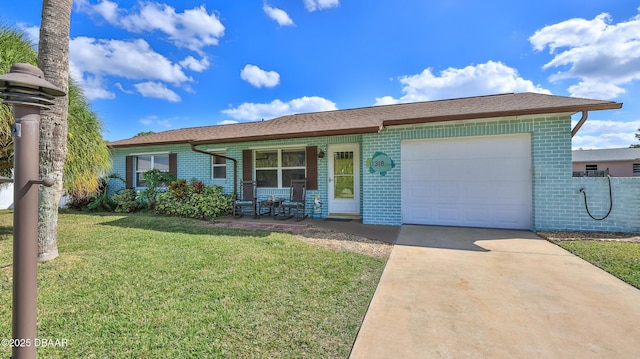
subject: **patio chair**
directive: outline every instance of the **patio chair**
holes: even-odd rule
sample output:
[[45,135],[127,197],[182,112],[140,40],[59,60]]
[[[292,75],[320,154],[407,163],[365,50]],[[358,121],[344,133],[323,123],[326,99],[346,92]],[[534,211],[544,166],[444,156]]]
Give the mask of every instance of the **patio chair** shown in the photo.
[[290,190],[290,199],[283,201],[280,205],[281,219],[287,219],[295,217],[297,221],[301,221],[308,216],[305,212],[306,206],[306,179],[301,179],[299,180],[292,180]]
[[256,208],[257,202],[256,187],[256,181],[249,180],[245,181],[242,181],[240,185],[240,197],[234,201],[234,208],[233,210],[235,218],[241,218],[245,213],[247,208],[250,209],[250,213],[252,213],[254,218],[257,218]]

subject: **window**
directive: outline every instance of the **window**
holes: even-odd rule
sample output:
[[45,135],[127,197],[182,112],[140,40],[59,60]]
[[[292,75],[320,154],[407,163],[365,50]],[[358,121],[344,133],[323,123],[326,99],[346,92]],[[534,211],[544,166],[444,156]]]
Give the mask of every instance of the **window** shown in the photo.
[[640,163],[634,163],[633,166],[633,175],[636,176],[640,176]]
[[302,179],[306,177],[306,156],[305,149],[269,149],[265,150],[255,150],[255,176],[258,187],[278,188],[282,188],[290,186],[291,180]]
[[169,154],[163,155],[152,155],[136,156],[136,187],[145,187],[146,185],[145,181],[143,181],[142,176],[144,172],[154,169],[164,172],[169,172]]
[[[226,179],[226,171],[227,173],[226,164],[226,160],[227,159],[215,156],[211,156],[212,162],[211,166],[212,168],[212,179],[215,180]],[[226,152],[211,152],[218,155],[226,156]]]
[[585,170],[588,171],[597,171],[598,169],[598,165],[596,164],[587,164]]

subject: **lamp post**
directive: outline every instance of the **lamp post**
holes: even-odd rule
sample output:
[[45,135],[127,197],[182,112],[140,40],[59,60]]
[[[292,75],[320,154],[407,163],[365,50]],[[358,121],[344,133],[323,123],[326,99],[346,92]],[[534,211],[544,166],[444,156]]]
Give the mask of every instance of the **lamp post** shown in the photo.
[[64,96],[65,92],[45,80],[43,72],[32,64],[13,64],[8,74],[0,75],[0,96],[6,104],[12,104],[15,122],[12,132],[14,139],[14,223],[13,254],[13,287],[12,332],[13,344],[12,359],[36,358],[36,337],[37,325],[36,321],[37,303],[37,239],[38,217],[38,184],[52,185],[53,181],[49,179],[39,179],[39,132],[40,110],[47,109],[54,104],[53,99],[58,96]]

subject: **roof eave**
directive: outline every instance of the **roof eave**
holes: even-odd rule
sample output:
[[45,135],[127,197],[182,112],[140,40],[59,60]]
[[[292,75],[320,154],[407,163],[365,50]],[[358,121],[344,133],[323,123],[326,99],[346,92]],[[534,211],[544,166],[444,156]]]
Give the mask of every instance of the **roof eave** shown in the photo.
[[334,136],[345,135],[355,135],[369,133],[377,133],[382,128],[375,126],[377,127],[369,127],[350,129],[331,130],[313,131],[290,133],[266,135],[248,136],[228,138],[218,139],[214,139],[196,140],[188,143],[195,145],[214,144],[228,143],[247,142],[274,140],[292,139],[314,137]]
[[137,143],[133,143],[117,144],[109,143],[108,142],[107,147],[112,149],[119,148],[137,147],[146,146],[166,145],[183,144],[189,144],[191,140],[176,140],[174,141],[165,141],[153,142]]
[[620,109],[623,103],[607,103],[588,105],[565,106],[548,108],[522,110],[498,111],[479,113],[474,113],[439,116],[425,117],[405,119],[389,120],[384,120],[384,126],[417,124],[424,123],[479,119],[504,117],[521,116],[546,114],[567,113],[575,113],[583,111],[605,110]]

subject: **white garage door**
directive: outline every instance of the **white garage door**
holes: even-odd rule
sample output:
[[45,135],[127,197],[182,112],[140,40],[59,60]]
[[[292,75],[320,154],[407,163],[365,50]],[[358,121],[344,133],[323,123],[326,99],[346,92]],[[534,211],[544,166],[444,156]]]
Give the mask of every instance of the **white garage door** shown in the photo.
[[402,142],[401,166],[402,188],[402,217],[404,223],[499,228],[530,229],[532,208],[531,146],[530,135],[526,134],[513,135],[451,138],[442,139],[407,141]]

